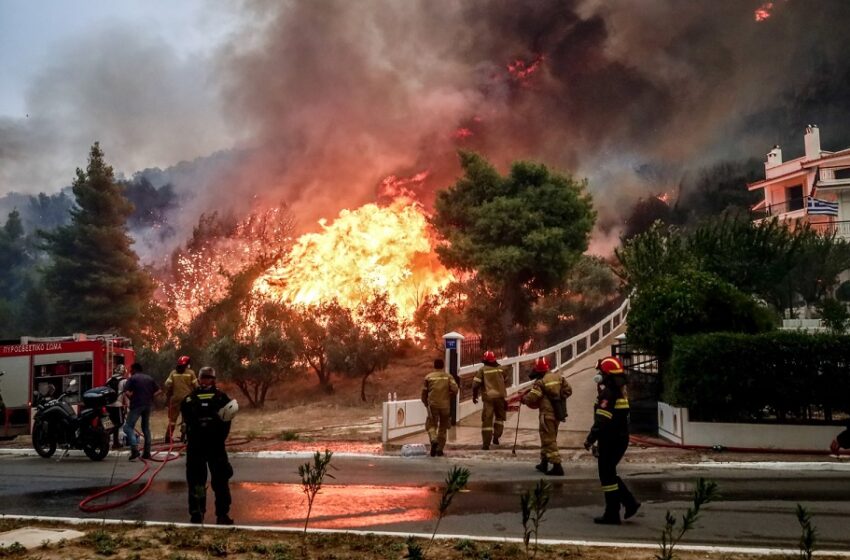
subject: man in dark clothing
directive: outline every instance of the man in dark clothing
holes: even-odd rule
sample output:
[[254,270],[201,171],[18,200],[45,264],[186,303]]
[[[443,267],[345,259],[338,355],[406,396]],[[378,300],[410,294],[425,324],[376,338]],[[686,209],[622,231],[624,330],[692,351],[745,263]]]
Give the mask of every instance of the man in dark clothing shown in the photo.
[[598,385],[598,394],[594,409],[594,423],[584,445],[587,450],[598,441],[598,473],[605,499],[605,510],[602,516],[594,518],[594,522],[600,524],[620,524],[620,506],[624,506],[624,518],[627,519],[636,514],[641,504],[635,498],[617,474],[616,468],[629,446],[629,406],[623,365],[618,358],[612,356],[600,360],[597,365],[597,373],[594,379]]
[[152,411],[155,396],[161,393],[160,386],[148,375],[143,373],[141,364],[137,362],[131,366],[131,377],[126,383],[124,391],[129,399],[129,412],[123,428],[130,446],[130,461],[137,459],[140,455],[138,449],[138,439],[135,433],[135,426],[140,417],[142,421],[142,430],[144,438],[144,452],[141,459],[146,460],[151,458],[151,448],[150,415]]
[[842,432],[836,436],[831,443],[830,447],[831,453],[837,454],[841,448],[850,449],[850,422],[848,422],[847,428]]
[[199,372],[199,386],[181,403],[181,413],[187,428],[186,473],[188,489],[188,505],[192,523],[202,523],[206,509],[206,493],[207,469],[209,468],[212,489],[215,494],[215,512],[218,525],[232,525],[233,521],[229,516],[231,497],[228,480],[233,476],[233,470],[229,462],[225,445],[230,429],[232,419],[238,409],[238,403],[216,387],[215,383],[216,373],[212,367],[202,367]]

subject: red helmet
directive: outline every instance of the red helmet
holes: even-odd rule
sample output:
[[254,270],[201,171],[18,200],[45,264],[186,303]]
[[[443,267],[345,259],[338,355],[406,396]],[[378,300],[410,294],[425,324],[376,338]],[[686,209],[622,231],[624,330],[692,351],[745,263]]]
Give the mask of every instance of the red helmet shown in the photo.
[[486,362],[492,362],[496,361],[495,353],[489,350],[484,352],[483,357],[483,361]]
[[184,356],[180,356],[177,361],[177,365],[180,366],[188,366],[190,362],[190,357],[185,355]]
[[549,371],[549,363],[546,357],[540,357],[535,360],[534,371],[540,373],[545,373]]
[[624,373],[624,368],[622,363],[619,358],[612,356],[601,359],[597,364],[597,369],[605,375],[622,374]]

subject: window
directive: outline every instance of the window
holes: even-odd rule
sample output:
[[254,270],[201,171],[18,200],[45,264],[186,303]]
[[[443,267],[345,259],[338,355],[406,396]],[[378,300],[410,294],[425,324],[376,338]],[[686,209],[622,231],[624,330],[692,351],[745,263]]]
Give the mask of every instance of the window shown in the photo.
[[786,187],[785,191],[786,207],[786,212],[791,212],[797,210],[802,210],[804,206],[803,193],[803,185],[794,185],[796,186]]

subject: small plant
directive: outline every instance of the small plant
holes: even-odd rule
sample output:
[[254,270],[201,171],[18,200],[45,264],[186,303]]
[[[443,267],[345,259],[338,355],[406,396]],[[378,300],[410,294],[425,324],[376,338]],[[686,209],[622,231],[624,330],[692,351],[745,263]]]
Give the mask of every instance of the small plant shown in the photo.
[[445,480],[446,484],[438,506],[438,516],[432,536],[425,550],[429,549],[435,538],[441,521],[445,515],[454,497],[462,490],[466,487],[471,472],[467,468],[454,466],[449,472]]
[[309,461],[303,465],[299,466],[298,472],[301,477],[302,489],[308,500],[308,506],[307,515],[305,520],[304,531],[306,533],[315,498],[321,489],[325,476],[334,477],[327,472],[330,464],[333,453],[326,449],[324,454],[317,451],[315,452],[312,465]]
[[87,534],[85,538],[86,542],[93,547],[96,553],[105,556],[109,556],[115,554],[118,543],[116,539],[108,532],[102,529],[99,529]]
[[405,541],[407,548],[407,553],[404,558],[408,558],[412,560],[424,560],[424,552],[421,546],[414,537],[410,536]]
[[468,555],[473,556],[477,553],[477,547],[475,542],[468,539],[461,539],[455,543],[454,548],[457,552],[458,550],[464,558]]
[[850,316],[844,303],[832,298],[824,298],[817,306],[823,324],[831,333],[838,334],[844,334],[850,321]]
[[[542,479],[538,481],[533,490],[527,491],[521,496],[522,522],[524,531],[523,541],[525,546],[525,551],[526,557],[535,558],[538,548],[538,544],[539,526],[543,519],[547,510],[550,498],[551,490],[551,485]],[[534,536],[534,553],[529,557],[529,546],[532,535]]]
[[278,439],[282,441],[295,441],[299,440],[299,433],[286,430],[278,433]]
[[682,524],[676,532],[676,520],[669,510],[666,513],[666,522],[661,535],[660,552],[654,557],[658,560],[673,560],[675,547],[686,533],[694,527],[697,520],[702,506],[715,500],[718,496],[716,482],[698,478],[693,497],[693,504],[682,517]]
[[797,504],[795,512],[802,531],[799,543],[800,554],[799,555],[800,560],[811,560],[813,556],[816,539],[817,529],[811,524],[811,515],[808,510],[801,505]]
[[14,542],[7,546],[0,546],[0,558],[12,557],[21,556],[27,553],[27,549],[18,542]]
[[229,550],[229,544],[226,536],[219,536],[207,543],[205,548],[208,555],[215,557],[227,557]]
[[258,438],[260,434],[257,430],[249,430],[245,435],[245,436],[247,440],[252,441]]

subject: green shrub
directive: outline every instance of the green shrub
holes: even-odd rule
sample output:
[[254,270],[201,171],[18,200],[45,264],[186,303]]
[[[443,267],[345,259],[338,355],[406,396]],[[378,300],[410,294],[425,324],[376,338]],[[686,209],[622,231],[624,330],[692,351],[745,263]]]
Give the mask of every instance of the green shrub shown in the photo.
[[809,407],[822,407],[828,421],[836,411],[848,411],[846,397],[850,392],[850,335],[810,334],[790,331],[756,334],[716,333],[676,338],[670,364],[664,374],[664,401],[675,405],[688,408],[692,419],[707,421],[756,421],[775,416],[780,421],[809,421]]
[[837,334],[841,334],[845,332],[850,321],[850,316],[844,303],[832,298],[826,298],[818,304],[817,308],[824,326],[831,332]]
[[666,360],[671,354],[674,336],[714,332],[731,332],[754,333],[769,331],[774,327],[771,312],[757,303],[754,299],[713,274],[689,269],[685,269],[674,275],[661,276],[639,289],[632,299],[628,322],[627,339],[632,343]]

